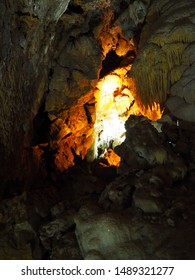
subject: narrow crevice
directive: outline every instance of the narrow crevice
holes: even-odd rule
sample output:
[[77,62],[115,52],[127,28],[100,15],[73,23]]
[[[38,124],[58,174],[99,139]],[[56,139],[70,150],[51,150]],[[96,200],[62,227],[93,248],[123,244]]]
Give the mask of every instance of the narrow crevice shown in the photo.
[[84,108],[86,115],[88,123],[90,124],[94,123],[92,121],[92,117],[89,110],[88,106],[90,106],[88,104],[84,104]]
[[108,52],[105,59],[103,60],[102,64],[102,68],[100,72],[100,79],[104,77],[104,76],[108,74],[112,71],[119,67],[120,64],[123,59],[123,57],[118,56],[115,51],[112,50]]
[[122,0],[120,3],[120,10],[122,10],[122,11],[127,9],[129,5],[127,2]]
[[37,144],[47,143],[48,141],[49,134],[51,122],[49,119],[48,114],[49,113],[45,112],[45,103],[43,103],[40,108],[37,114],[34,118],[33,122],[34,134],[33,141],[33,145],[39,145]]
[[83,14],[84,11],[81,6],[73,4],[69,4],[67,11],[68,12],[79,14]]

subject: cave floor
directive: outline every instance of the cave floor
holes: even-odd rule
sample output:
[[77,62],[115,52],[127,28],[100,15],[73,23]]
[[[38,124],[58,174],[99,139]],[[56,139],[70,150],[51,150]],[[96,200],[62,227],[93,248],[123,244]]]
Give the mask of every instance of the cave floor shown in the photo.
[[[194,124],[188,130],[186,126],[178,128],[176,124],[166,127],[158,134],[149,121],[133,118],[126,123],[127,134],[126,139],[118,149],[121,159],[121,164],[119,168],[103,164],[102,160],[97,160],[89,164],[84,160],[65,172],[51,174],[50,179],[40,179],[24,188],[13,185],[9,186],[0,203],[0,259],[50,259],[55,260],[64,259],[68,260],[89,259],[185,259],[195,259],[195,147],[193,139],[195,134]],[[136,139],[131,135],[137,135]]]
[[[195,259],[195,203],[194,174],[179,184],[171,187],[167,187],[163,197],[163,210],[147,196],[133,198],[135,190],[127,191],[126,187],[129,177],[125,177],[121,180],[119,176],[109,182],[95,176],[79,166],[75,166],[66,175],[62,175],[55,184],[48,181],[40,182],[20,194],[2,200],[0,208],[0,259],[109,259]],[[126,199],[122,197],[124,191]],[[154,197],[159,195],[154,193]],[[138,208],[142,207],[145,211]]]

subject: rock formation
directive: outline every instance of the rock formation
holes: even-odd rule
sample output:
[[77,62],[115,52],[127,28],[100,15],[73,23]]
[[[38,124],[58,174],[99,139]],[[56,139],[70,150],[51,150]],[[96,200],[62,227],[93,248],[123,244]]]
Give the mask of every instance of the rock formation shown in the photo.
[[[194,258],[194,220],[195,142],[195,103],[194,80],[195,47],[194,42],[195,30],[194,23],[195,5],[193,0],[109,0],[105,1],[87,0],[62,0],[50,1],[20,0],[16,1],[4,0],[0,2],[0,99],[1,103],[0,116],[0,178],[1,182],[0,195],[0,258],[31,259],[139,259]],[[184,242],[187,235],[189,243]],[[163,233],[159,238],[159,231]]]
[[146,19],[146,23],[142,31],[139,46],[139,50],[137,58],[133,66],[130,76],[133,80],[132,84],[135,84],[135,88],[132,88],[138,98],[140,104],[143,108],[143,113],[147,114],[148,107],[152,107],[155,103],[159,103],[163,107],[166,101],[166,105],[175,117],[189,121],[195,121],[194,108],[194,50],[194,41],[195,37],[194,26],[194,19],[195,7],[193,1],[187,1],[163,0],[161,1],[152,1]]

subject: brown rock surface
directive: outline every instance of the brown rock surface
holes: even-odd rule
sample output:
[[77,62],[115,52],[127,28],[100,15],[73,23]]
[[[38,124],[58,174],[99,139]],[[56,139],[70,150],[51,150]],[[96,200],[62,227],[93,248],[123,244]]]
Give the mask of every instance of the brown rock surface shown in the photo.
[[175,97],[174,105],[179,99],[181,103],[173,107],[167,100],[167,106],[170,110],[172,114],[178,118],[194,122],[194,85],[194,56],[193,54],[195,33],[194,30],[194,18],[195,8],[194,1],[189,1],[163,0],[161,1],[153,1],[149,9],[146,20],[146,24],[143,29],[139,45],[139,49],[137,58],[130,73],[130,78],[135,84],[135,88],[131,87],[137,99],[143,106],[143,111],[148,116],[148,106],[152,106],[155,102],[163,105],[169,96]]
[[[5,259],[194,259],[195,246],[194,237],[195,231],[194,186],[195,182],[194,71],[194,17],[195,9],[193,0],[133,0],[111,0],[105,1],[73,0],[39,1],[21,0],[17,1],[3,0],[0,4],[0,179],[0,258]],[[104,159],[95,158],[90,153],[95,143],[103,140],[102,145],[96,147],[99,157],[108,149]],[[164,116],[159,122],[153,123],[141,116],[140,112],[155,120],[160,117],[164,108]],[[125,130],[120,127],[127,120]],[[96,131],[98,120],[101,128]],[[126,135],[126,140],[120,145]],[[91,161],[87,161],[86,154]]]

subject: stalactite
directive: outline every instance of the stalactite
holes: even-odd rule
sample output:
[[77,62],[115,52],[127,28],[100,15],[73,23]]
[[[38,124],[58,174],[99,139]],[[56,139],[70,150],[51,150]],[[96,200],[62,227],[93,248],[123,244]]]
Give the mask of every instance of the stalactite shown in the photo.
[[171,69],[170,75],[170,79],[172,86],[175,82],[179,81],[182,76],[182,75],[186,68],[186,66],[181,65],[181,66],[179,65],[177,66],[176,66]]
[[166,54],[168,64],[170,69],[174,66],[179,65],[181,64],[182,56],[183,53],[186,47],[186,44],[179,42],[180,43],[175,43],[167,44],[161,48],[163,49],[163,50]]
[[[169,65],[168,65],[165,53],[156,45],[150,45],[149,48],[146,48],[144,54],[138,62],[133,66],[131,74],[136,77],[136,84],[140,99],[144,106],[153,105],[154,101],[155,102],[161,103],[165,101],[168,85],[168,77]],[[152,63],[148,62],[152,60]]]
[[[173,0],[169,1],[165,0],[160,3],[161,7],[158,7],[158,1],[154,1],[150,9],[147,20],[148,22],[144,28],[141,36],[139,53],[130,73],[129,76],[133,78],[135,84],[134,97],[144,109],[146,111],[154,106],[155,103],[160,104],[161,107],[165,102],[170,91],[171,86],[179,80],[190,63],[189,59],[185,60],[184,55],[190,44],[195,41],[195,35],[193,21],[193,7],[178,0],[178,4],[177,6]],[[193,57],[193,51],[190,49],[191,56]]]

